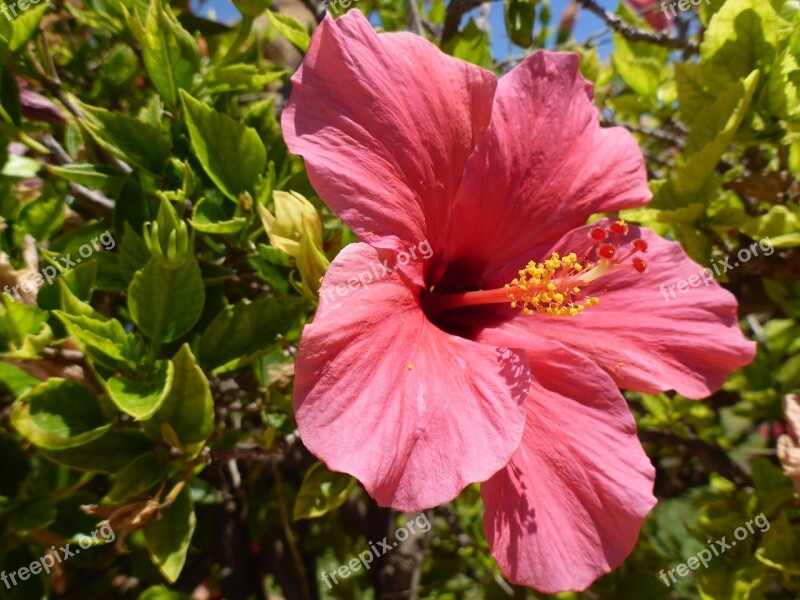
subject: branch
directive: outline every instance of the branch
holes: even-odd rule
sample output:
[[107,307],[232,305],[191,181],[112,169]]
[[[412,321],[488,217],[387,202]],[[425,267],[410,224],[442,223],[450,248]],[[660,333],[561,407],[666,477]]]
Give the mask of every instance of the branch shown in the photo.
[[687,40],[674,38],[663,32],[658,34],[649,32],[638,28],[629,24],[619,17],[610,13],[599,6],[595,0],[577,0],[579,4],[599,17],[609,27],[626,38],[632,41],[641,41],[655,44],[671,48],[682,49],[690,53],[697,53],[699,49],[696,43]]
[[[447,8],[445,20],[441,38],[441,45],[443,45],[458,33],[459,28],[462,16],[471,10],[483,4],[486,0],[451,0]],[[487,0],[490,2],[500,0]]]
[[423,35],[423,26],[420,17],[417,2],[417,0],[408,0],[409,12],[409,30],[416,35]]
[[639,430],[639,437],[644,442],[661,443],[682,451],[687,455],[695,457],[705,468],[709,472],[716,472],[733,482],[738,486],[752,486],[752,478],[722,449],[695,438],[684,438],[672,433],[655,430]]

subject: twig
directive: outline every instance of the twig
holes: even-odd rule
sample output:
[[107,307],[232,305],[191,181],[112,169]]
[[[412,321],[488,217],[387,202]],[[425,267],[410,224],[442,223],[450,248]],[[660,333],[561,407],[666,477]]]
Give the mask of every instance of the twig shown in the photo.
[[[113,219],[115,203],[99,191],[93,190],[79,184],[70,182],[68,185],[69,192],[76,198],[76,203],[97,216],[107,220]],[[41,140],[42,144],[50,153],[53,158],[55,163],[59,165],[72,164],[72,160],[60,144],[49,134],[45,134]]]
[[423,31],[423,26],[420,17],[417,2],[417,0],[408,0],[409,12],[409,30],[416,35],[422,35]]
[[693,54],[698,52],[699,49],[696,43],[687,40],[674,38],[663,32],[657,34],[642,30],[627,23],[621,18],[608,12],[598,5],[595,0],[577,0],[582,6],[602,19],[607,26],[632,41],[641,41],[661,45],[666,47],[685,50]]

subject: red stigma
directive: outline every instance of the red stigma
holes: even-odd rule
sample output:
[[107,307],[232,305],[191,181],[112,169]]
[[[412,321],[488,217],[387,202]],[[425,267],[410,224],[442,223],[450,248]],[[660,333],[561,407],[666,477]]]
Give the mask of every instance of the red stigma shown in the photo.
[[598,252],[599,256],[605,259],[613,259],[616,254],[616,250],[614,246],[610,244],[603,244],[598,248]]
[[637,257],[635,257],[632,262],[634,268],[637,272],[641,273],[645,273],[647,269],[647,265],[645,261]]
[[609,225],[608,229],[612,232],[619,235],[624,235],[628,233],[628,228],[626,224],[622,221],[618,221]]
[[648,247],[647,243],[643,240],[641,239],[637,239],[632,242],[633,247],[637,250],[639,251],[646,252],[648,248]]
[[599,227],[595,227],[590,230],[590,236],[593,240],[598,241],[602,241],[606,239],[607,235],[605,230]]

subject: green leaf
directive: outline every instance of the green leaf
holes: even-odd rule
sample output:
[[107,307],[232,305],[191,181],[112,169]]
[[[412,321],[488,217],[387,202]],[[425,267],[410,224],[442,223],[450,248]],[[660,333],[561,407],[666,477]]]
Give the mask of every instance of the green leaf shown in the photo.
[[239,63],[222,68],[211,73],[206,83],[206,91],[210,94],[217,94],[227,92],[254,92],[262,90],[265,86],[282,78],[287,72],[283,69],[275,69],[265,71],[263,67]]
[[303,53],[307,52],[310,42],[310,35],[304,26],[296,19],[288,14],[276,13],[268,10],[267,14],[271,25],[283,36],[295,46]]
[[120,363],[124,363],[132,370],[138,370],[138,362],[142,356],[141,342],[128,335],[119,321],[112,319],[104,321],[87,315],[70,315],[63,311],[54,311],[55,315],[63,322],[70,335],[81,349],[94,361],[110,369],[114,370],[118,368]]
[[263,299],[252,303],[244,302],[228,307],[221,311],[208,327],[201,338],[199,355],[202,363],[212,369],[230,365],[230,368],[236,368],[255,358],[261,353],[266,352],[275,341],[276,336],[294,326],[307,307],[307,302],[301,299],[292,297],[284,297],[275,299]]
[[7,300],[6,305],[2,302],[8,298],[4,294],[0,298],[0,355],[10,358],[28,359],[37,357],[39,353],[52,339],[52,331],[46,322],[48,317],[47,313],[34,306],[30,306],[18,301]]
[[37,241],[45,241],[60,228],[65,216],[65,206],[63,198],[53,194],[46,193],[41,195],[35,200],[24,205],[19,214],[15,235],[18,245],[22,246],[22,239],[25,233],[32,235]]
[[157,175],[163,171],[171,152],[171,142],[165,133],[159,128],[134,117],[83,104],[75,98],[76,103],[87,118],[80,123],[98,144],[123,160]]
[[487,68],[491,68],[493,62],[488,35],[477,26],[471,17],[466,27],[458,34],[452,37],[445,45],[443,49],[447,54],[474,64]]
[[24,11],[18,8],[19,12],[18,16],[14,19],[13,28],[13,34],[9,42],[9,49],[12,51],[18,51],[24,47],[37,30],[40,22],[44,14],[48,8],[48,4],[44,2],[38,6],[30,8]]
[[31,443],[46,449],[59,449],[79,446],[98,438],[110,428],[109,424],[97,399],[86,387],[60,378],[52,378],[21,396],[12,406],[11,421],[16,430]]
[[167,466],[158,459],[154,453],[148,453],[140,456],[132,461],[118,473],[116,481],[107,495],[103,498],[102,503],[107,504],[119,504],[142,494],[146,492],[164,478],[167,472]]
[[97,438],[80,446],[55,450],[51,449],[42,450],[42,454],[51,461],[61,464],[80,471],[111,473],[117,472],[139,456],[151,452],[152,441],[141,432],[130,429],[110,429]]
[[229,217],[225,211],[227,209],[218,202],[208,198],[202,198],[195,206],[192,219],[189,221],[195,230],[205,233],[218,234],[226,234],[235,233],[242,230],[247,225],[247,219],[244,217]]
[[800,115],[800,65],[797,60],[788,50],[779,56],[770,73],[769,78],[762,94],[765,98],[767,106],[771,113],[783,119],[797,120]]
[[68,164],[70,165],[58,166],[48,165],[47,169],[65,180],[83,185],[92,188],[108,192],[115,197],[120,191],[125,179],[119,172],[111,168],[99,166],[91,164]]
[[15,398],[23,394],[23,393],[39,384],[39,380],[31,376],[26,371],[0,360],[0,385],[7,387]]
[[265,171],[267,164],[266,152],[264,146],[255,130],[199,102],[186,93],[182,93],[186,122],[194,152],[209,177],[228,198],[237,201],[240,194],[245,191],[253,195],[258,176]]
[[172,505],[164,511],[161,519],[150,521],[144,528],[144,538],[152,560],[167,580],[172,584],[176,581],[184,565],[189,546],[196,524],[196,519],[190,491],[187,485],[179,494]]
[[294,520],[319,517],[341,506],[355,487],[355,479],[349,475],[331,471],[321,462],[317,462],[306,472],[294,506]]
[[152,258],[143,269],[135,274],[128,291],[128,307],[133,320],[141,331],[152,340],[168,343],[177,340],[188,332],[197,322],[201,315],[205,301],[205,288],[197,260],[191,255],[182,265],[175,269],[168,268]]
[[774,60],[778,41],[778,17],[770,3],[763,0],[727,0],[716,14],[712,17],[708,28],[704,33],[700,51],[702,62],[713,64],[725,69],[735,78],[743,78],[757,69],[766,70],[771,66]]
[[[655,98],[663,78],[663,73],[669,54],[669,50],[661,46],[644,42],[634,42],[616,32],[613,36],[615,51],[611,55],[613,64],[617,73],[637,94],[643,98],[651,100]],[[619,10],[621,17],[632,24],[644,27],[643,21],[636,16],[624,3],[620,3]]]
[[800,206],[796,205],[792,206],[776,205],[770,207],[766,213],[760,216],[747,219],[740,229],[749,236],[757,240],[769,239],[773,247],[795,247],[800,246]]
[[756,558],[765,565],[789,575],[800,576],[800,524],[784,528],[776,529],[774,533],[756,553]]
[[679,168],[676,177],[676,192],[680,195],[697,194],[713,175],[720,160],[735,136],[749,108],[760,74],[754,70],[743,81],[739,81],[720,95],[713,104],[708,105],[695,119],[686,144],[685,153],[688,157],[686,163]]
[[144,423],[146,431],[155,438],[162,438],[162,424],[169,424],[183,446],[204,442],[213,433],[214,423],[214,406],[209,385],[205,375],[198,365],[188,345],[183,345],[172,360],[174,371],[173,381],[169,393],[152,419]]
[[518,0],[513,0],[510,2],[505,2],[505,24],[508,35],[512,42],[522,48],[529,48],[533,43],[533,30],[536,18],[536,4],[529,2]]
[[181,26],[168,5],[163,7],[161,0],[150,0],[144,24],[140,26],[140,20],[135,17],[131,19],[132,28],[142,47],[142,54],[145,66],[155,87],[168,106],[173,107],[179,103],[179,90],[190,89],[200,58],[196,40]]
[[243,16],[256,17],[264,13],[271,4],[269,0],[233,0],[233,2],[236,7]]
[[110,397],[120,410],[138,420],[143,420],[151,418],[164,402],[171,388],[174,375],[174,368],[171,361],[156,361],[156,371],[145,378],[139,379],[117,376],[111,377],[107,383],[107,387]]
[[35,530],[45,528],[56,520],[56,507],[53,501],[47,497],[39,497],[28,501],[19,505],[8,514],[9,524],[9,530],[17,534],[27,534]]

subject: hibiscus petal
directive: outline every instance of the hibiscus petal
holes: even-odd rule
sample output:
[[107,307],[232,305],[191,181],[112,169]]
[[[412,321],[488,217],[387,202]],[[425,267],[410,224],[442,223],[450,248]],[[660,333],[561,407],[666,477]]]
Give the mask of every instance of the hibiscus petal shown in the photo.
[[525,419],[525,406],[530,374],[525,352],[483,345],[447,334],[428,321],[419,306],[419,294],[398,271],[386,273],[375,250],[364,244],[353,244],[344,249],[332,264],[322,283],[318,316],[304,330],[296,365],[294,404],[301,437],[308,449],[334,470],[350,473],[361,481],[378,504],[410,512],[432,507],[451,500],[469,483],[486,480],[506,464],[519,443]]
[[326,17],[314,34],[303,65],[292,78],[293,89],[289,103],[282,117],[282,128],[289,150],[304,157],[310,181],[320,196],[363,240],[380,247],[398,246],[398,240],[415,244],[427,238],[436,249],[444,240],[444,229],[466,161],[489,123],[496,78],[490,72],[447,56],[421,36],[403,33],[377,35],[360,11],[351,11],[337,20]]
[[[652,393],[673,389],[690,398],[703,398],[718,390],[731,372],[750,363],[755,356],[756,344],[745,339],[738,324],[736,298],[714,281],[710,271],[702,279],[703,268],[688,257],[678,243],[668,241],[649,230],[631,225],[628,236],[622,241],[643,238],[649,246],[647,253],[637,255],[647,260],[648,272],[641,274],[632,269],[619,269],[584,288],[583,292],[601,301],[576,317],[548,317],[538,313],[526,316],[519,314],[501,326],[506,331],[513,332],[521,340],[533,335],[557,340],[590,358],[611,374],[619,387]],[[580,255],[592,244],[588,240],[588,227],[581,227],[569,233],[550,249],[536,251],[532,258],[549,257],[553,249],[563,255],[575,250]],[[694,277],[700,287],[687,287],[686,293],[672,293],[669,286]],[[518,267],[508,266],[494,284],[499,285]],[[603,220],[592,225],[603,226],[611,221]]]
[[531,247],[557,239],[566,232],[585,223],[590,214],[645,205],[651,197],[647,184],[643,155],[632,135],[620,127],[600,128],[598,112],[593,101],[593,86],[583,78],[578,69],[578,55],[537,51],[501,79],[498,85],[491,124],[467,166],[452,224],[452,242],[449,256],[450,262],[465,261],[471,268],[488,272]]
[[[533,587],[545,593],[583,590],[599,577],[620,565],[634,547],[643,521],[656,502],[653,494],[654,470],[637,439],[635,423],[625,402],[610,377],[589,360],[555,342],[549,341],[535,344],[535,352],[530,348],[532,379],[526,426],[521,444],[508,466],[481,486],[485,506],[484,528],[490,548],[502,571],[512,582]],[[496,332],[489,338],[502,342]]]

